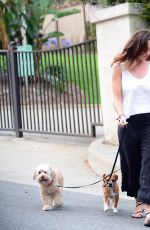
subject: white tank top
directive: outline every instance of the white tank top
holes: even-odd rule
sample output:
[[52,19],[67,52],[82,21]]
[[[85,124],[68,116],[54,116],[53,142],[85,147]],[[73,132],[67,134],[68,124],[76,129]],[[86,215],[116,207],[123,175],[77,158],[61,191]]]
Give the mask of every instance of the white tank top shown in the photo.
[[129,71],[130,70],[124,69],[122,67],[122,84],[123,102],[123,110],[126,117],[127,118],[128,118],[132,115],[144,113],[150,113],[150,61],[147,74],[142,78],[137,78],[132,75]]

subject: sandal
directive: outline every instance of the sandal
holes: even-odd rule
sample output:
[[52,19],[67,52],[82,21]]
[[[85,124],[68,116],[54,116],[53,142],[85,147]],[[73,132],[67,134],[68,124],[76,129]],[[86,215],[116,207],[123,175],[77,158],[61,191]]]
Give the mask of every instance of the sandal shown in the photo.
[[[148,212],[146,213],[146,218],[145,217],[144,226],[146,226],[146,227],[150,227],[150,215],[149,215],[150,214],[150,212]],[[149,216],[148,215],[149,215]]]
[[[133,213],[131,216],[133,218],[139,219],[143,217],[142,213],[144,212],[144,209],[141,207],[141,210]],[[141,202],[137,204],[136,207],[137,208],[139,206],[142,206],[143,204],[143,202]]]

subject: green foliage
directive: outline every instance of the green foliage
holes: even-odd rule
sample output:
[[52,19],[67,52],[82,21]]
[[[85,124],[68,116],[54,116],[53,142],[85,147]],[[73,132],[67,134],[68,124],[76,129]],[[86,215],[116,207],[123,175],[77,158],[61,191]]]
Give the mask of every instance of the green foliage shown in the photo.
[[[3,15],[4,21],[5,23],[6,33],[10,35],[8,37],[10,41],[15,41],[16,39],[20,42],[21,35],[20,31],[22,26],[22,22],[21,18],[24,12],[20,11],[21,6],[20,1],[16,0],[14,0],[9,3],[0,1],[0,8]],[[3,32],[4,31],[0,31],[2,34]]]
[[125,0],[106,0],[106,3],[109,5],[114,5],[124,3],[127,1]]
[[[78,13],[81,11],[77,9],[71,9],[73,10],[69,10],[63,11],[62,12],[56,11],[54,14],[54,16],[52,20],[53,21],[57,20],[62,17],[67,16]],[[49,12],[50,14],[50,11]]]
[[145,4],[143,8],[143,10],[141,14],[141,18],[143,18],[146,22],[147,20],[147,22],[150,28],[150,2],[146,4]]
[[[68,83],[71,83],[79,87],[79,88],[83,93],[84,91],[85,99],[86,103],[92,104],[96,103],[100,103],[100,100],[97,99],[97,91],[98,89],[98,95],[100,95],[100,91],[99,87],[97,88],[97,83],[99,83],[98,74],[98,60],[97,56],[95,57],[93,53],[85,53],[87,54],[81,53],[76,54],[70,53],[65,53],[65,55],[61,54],[61,56],[56,53],[50,53],[49,55],[47,54],[45,58],[43,54],[43,56],[39,65],[41,75],[43,71],[44,73],[44,79],[60,92],[66,92],[67,90]],[[92,78],[93,78],[94,78],[94,84]],[[50,62],[51,64],[53,66],[50,66]]]
[[81,2],[85,4],[88,3],[92,5],[95,5],[99,2],[96,0],[81,0]]
[[46,66],[44,70],[44,74],[42,70],[41,72],[41,76],[45,78],[43,79],[48,83],[54,88],[58,91],[60,92],[64,92],[68,91],[66,89],[66,81],[65,81],[63,76],[66,76],[66,72],[64,67],[62,66],[55,65],[53,66]]
[[[27,34],[29,43],[33,46],[36,45],[36,48],[41,48],[41,45],[49,39],[49,38],[54,37],[59,37],[64,35],[63,33],[56,31],[52,32],[47,35],[42,36],[44,32],[43,29],[43,25],[44,19],[46,14],[53,14],[54,16],[51,21],[50,20],[46,26],[46,27],[50,26],[51,22],[54,21],[55,21],[62,17],[77,13],[79,13],[79,10],[75,10],[75,9],[68,11],[63,11],[63,12],[53,9],[50,8],[50,1],[45,1],[45,6],[44,6],[41,8],[42,3],[39,2],[39,0],[34,0],[32,5],[32,9],[29,5],[27,9],[26,8],[27,16],[26,20],[27,26]],[[41,37],[40,34],[40,30],[41,32]]]
[[128,2],[133,3],[137,3],[148,4],[149,2],[149,0],[106,0],[106,3],[109,5],[114,5],[123,3]]
[[[46,15],[49,14],[53,14],[54,16],[52,20],[50,20],[46,26],[47,28],[52,22],[53,21],[60,19],[59,18],[80,12],[79,10],[75,10],[75,9],[61,12],[61,11],[53,9],[51,9],[52,1],[52,0],[15,0],[11,1],[6,1],[4,2],[0,1],[0,9],[2,13],[3,19],[3,21],[5,25],[7,35],[9,42],[13,43],[17,45],[22,45],[22,40],[23,40],[22,36],[21,29],[24,29],[26,31],[26,35],[27,43],[32,45],[33,49],[40,49],[42,48],[42,44],[47,41],[50,37],[59,37],[64,35],[63,33],[56,31],[52,32],[47,35],[46,36],[43,30],[43,23]],[[0,31],[1,33],[3,32],[4,34],[4,31]],[[0,41],[2,42],[0,36]]]
[[25,7],[24,20],[25,18],[26,30],[27,42],[33,46],[34,48],[38,48],[41,44],[40,43],[42,36],[42,28],[45,14],[47,13],[47,9],[50,7],[51,1],[35,0],[33,0],[32,3],[33,4],[28,4],[23,7]]
[[1,54],[0,57],[0,78],[1,78],[7,74],[7,61],[6,56]]

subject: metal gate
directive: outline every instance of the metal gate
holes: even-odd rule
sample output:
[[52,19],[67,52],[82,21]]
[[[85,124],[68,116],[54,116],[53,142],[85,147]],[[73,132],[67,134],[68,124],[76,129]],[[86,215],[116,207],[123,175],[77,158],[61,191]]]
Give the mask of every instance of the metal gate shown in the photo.
[[96,45],[96,40],[86,42],[65,48],[46,51],[0,51],[0,130],[15,131],[17,136],[19,137],[23,136],[23,132],[46,133],[54,134],[86,136],[95,136],[95,126],[102,125],[102,119],[100,103],[100,89],[99,84]]

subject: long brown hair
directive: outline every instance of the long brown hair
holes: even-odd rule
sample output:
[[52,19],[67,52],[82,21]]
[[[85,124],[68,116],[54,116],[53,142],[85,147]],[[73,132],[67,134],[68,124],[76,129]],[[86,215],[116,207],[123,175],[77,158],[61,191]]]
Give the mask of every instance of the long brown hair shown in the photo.
[[[129,66],[132,66],[133,63],[138,60],[138,58],[142,53],[147,51],[148,46],[148,42],[150,39],[150,31],[146,29],[142,29],[144,30],[140,30],[134,33],[126,44],[124,48],[121,53],[117,55],[114,59],[112,63],[112,65],[116,63],[121,63],[127,61],[128,61]],[[147,60],[150,60],[150,56],[149,56]]]

